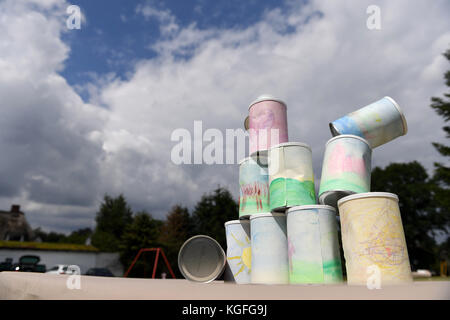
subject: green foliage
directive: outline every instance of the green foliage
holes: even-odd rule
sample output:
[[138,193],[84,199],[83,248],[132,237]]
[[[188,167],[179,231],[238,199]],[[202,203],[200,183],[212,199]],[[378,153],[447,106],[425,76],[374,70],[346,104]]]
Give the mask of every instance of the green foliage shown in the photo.
[[96,219],[97,224],[91,240],[93,245],[103,251],[107,251],[111,252],[119,249],[120,240],[125,229],[132,221],[132,212],[123,195],[119,195],[115,199],[105,194],[103,202],[100,207],[100,210],[97,214]]
[[66,239],[66,243],[79,244],[85,244],[87,240],[92,234],[92,230],[89,228],[82,228],[84,229],[79,229],[72,232]]
[[[444,165],[444,164],[436,162],[435,164],[435,170],[433,180],[435,185],[434,194],[434,200],[438,208],[440,215],[447,218],[445,225],[447,235],[447,239],[441,246],[439,252],[440,256],[445,256],[448,260],[450,248],[448,234],[450,230],[449,220],[450,212],[450,167]],[[435,110],[437,114],[443,117],[446,124],[450,119],[450,93],[445,93],[443,98],[437,97],[431,97],[432,102],[431,107]],[[450,146],[439,143],[433,143],[433,145],[440,154],[445,157],[450,157]],[[446,86],[450,88],[450,69],[444,75]],[[442,128],[446,133],[446,137],[450,139],[450,126],[447,125]],[[450,48],[443,54],[450,62]]]
[[[120,240],[119,246],[120,258],[121,262],[125,268],[125,271],[130,266],[140,249],[145,248],[156,248],[161,247],[161,243],[159,241],[160,232],[163,222],[152,218],[150,214],[143,211],[136,214],[132,220],[132,223],[127,225]],[[138,261],[129,276],[132,277],[141,277],[144,273],[144,260],[147,254],[146,252]],[[155,260],[153,255],[152,258],[147,260],[147,265],[151,265],[153,268],[153,264],[148,262]],[[162,260],[157,264],[162,264]]]
[[435,186],[432,179],[430,179],[424,167],[419,163],[415,161],[408,163],[393,163],[383,169],[376,167],[372,173],[372,181],[371,190],[375,192],[378,191],[390,192],[398,195],[403,226],[405,234],[410,261],[413,269],[422,268],[428,268],[435,263],[437,258],[435,252],[437,245],[433,236],[437,230],[441,230],[445,231],[445,225],[448,217],[442,215],[438,212],[434,198],[434,194]]
[[5,248],[18,249],[16,248],[25,249],[53,250],[70,251],[93,251],[95,252],[99,250],[92,246],[80,244],[61,243],[41,242],[14,241],[0,241],[0,248]]
[[48,233],[38,228],[33,231],[35,238],[40,238],[41,242],[54,243],[77,244],[84,245],[89,237],[90,237],[93,231],[89,228],[85,228],[76,230],[69,234],[68,236],[62,233],[50,232]]
[[183,278],[178,267],[178,252],[183,243],[189,238],[194,235],[193,222],[189,214],[188,209],[179,205],[175,205],[168,214],[166,220],[161,229],[159,240],[163,246],[170,264],[177,278]]
[[196,206],[193,213],[193,220],[196,234],[201,234],[210,236],[219,242],[222,247],[226,249],[226,240],[224,223],[230,220],[234,220],[238,218],[238,204],[232,197],[231,193],[226,189],[219,187],[210,194],[203,195],[201,199]]

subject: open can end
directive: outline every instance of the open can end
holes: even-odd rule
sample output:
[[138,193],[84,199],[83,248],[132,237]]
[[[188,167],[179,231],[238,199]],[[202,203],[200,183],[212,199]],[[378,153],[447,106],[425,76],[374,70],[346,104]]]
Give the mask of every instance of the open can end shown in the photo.
[[336,135],[340,135],[340,134],[337,130],[332,122],[330,122],[329,125],[330,130],[333,137],[338,136]]

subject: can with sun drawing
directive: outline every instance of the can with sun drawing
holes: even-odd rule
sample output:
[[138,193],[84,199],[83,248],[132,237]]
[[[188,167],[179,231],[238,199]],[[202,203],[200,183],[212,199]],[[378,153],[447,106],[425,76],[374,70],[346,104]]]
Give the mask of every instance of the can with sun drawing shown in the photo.
[[261,284],[289,284],[288,253],[286,229],[286,218],[285,214],[279,213],[263,213],[250,216],[251,246],[251,261],[252,265],[251,276],[251,282]]
[[227,262],[232,275],[231,278],[238,284],[246,284],[251,282],[251,249],[250,220],[233,220],[225,223],[226,238],[227,244],[227,248],[226,252],[227,256]]
[[337,228],[336,211],[333,207],[325,205],[307,205],[303,206],[296,206],[287,210],[287,228],[290,284],[308,284],[319,283],[323,284],[336,283],[341,283],[343,279]]

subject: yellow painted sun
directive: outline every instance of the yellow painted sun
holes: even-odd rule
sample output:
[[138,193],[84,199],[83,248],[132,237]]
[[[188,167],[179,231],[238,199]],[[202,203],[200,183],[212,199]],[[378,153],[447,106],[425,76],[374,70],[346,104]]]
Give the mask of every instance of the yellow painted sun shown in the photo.
[[246,235],[245,241],[246,243],[243,242],[239,240],[230,232],[230,233],[232,237],[241,248],[243,248],[242,252],[240,256],[229,257],[228,260],[240,259],[240,261],[236,264],[241,266],[237,273],[233,275],[235,277],[240,273],[247,268],[248,272],[251,272],[251,252],[250,241]]

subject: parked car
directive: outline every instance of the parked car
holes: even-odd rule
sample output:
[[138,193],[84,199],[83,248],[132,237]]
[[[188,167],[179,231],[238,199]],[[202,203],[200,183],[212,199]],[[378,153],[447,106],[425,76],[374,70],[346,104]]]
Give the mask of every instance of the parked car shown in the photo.
[[70,266],[66,264],[58,264],[49,269],[46,273],[51,274],[74,274],[75,272],[76,271],[68,267]]
[[96,276],[110,277],[114,277],[114,276],[110,270],[106,268],[89,268],[85,275]]
[[5,261],[0,263],[0,271],[11,271],[13,266],[13,259],[11,258],[6,258]]
[[412,276],[415,278],[428,278],[432,277],[432,273],[429,271],[431,270],[421,269],[416,270],[418,271],[412,272]]
[[44,273],[46,270],[46,266],[42,264],[38,264],[40,260],[40,256],[30,255],[25,255],[19,258],[19,263],[14,264],[12,267],[12,271],[33,272],[39,272]]

